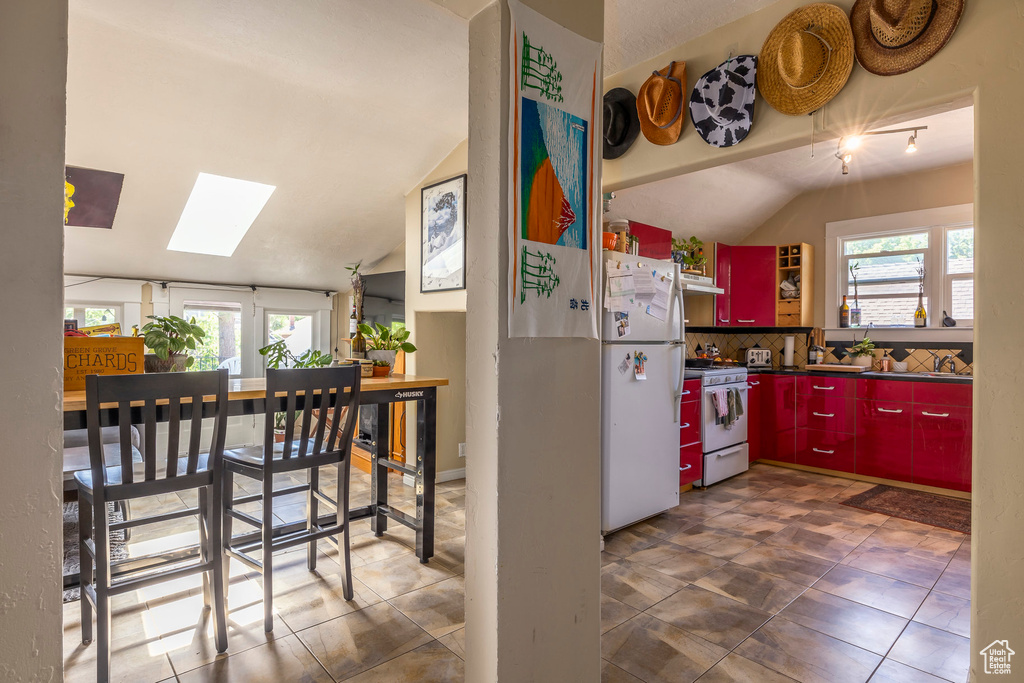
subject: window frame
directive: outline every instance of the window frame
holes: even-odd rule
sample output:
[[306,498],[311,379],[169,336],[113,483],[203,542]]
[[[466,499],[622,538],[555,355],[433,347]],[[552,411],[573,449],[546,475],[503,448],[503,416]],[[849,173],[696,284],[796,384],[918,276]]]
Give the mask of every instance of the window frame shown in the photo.
[[[925,295],[928,300],[928,326],[924,328],[872,326],[872,330],[891,330],[903,337],[926,333],[932,337],[937,333],[952,336],[965,336],[965,341],[972,338],[973,320],[959,320],[956,328],[942,328],[942,309],[948,310],[951,304],[952,281],[958,279],[974,279],[975,273],[947,274],[947,232],[971,226],[977,232],[972,203],[945,207],[826,223],[826,300],[825,321],[827,330],[838,329],[838,312],[844,288],[848,280],[848,266],[850,258],[870,257],[870,254],[844,255],[844,243],[850,240],[928,232],[929,236],[924,262],[928,272],[925,285]],[[920,248],[897,252],[881,252],[887,255],[898,255],[904,253],[921,253]],[[866,298],[884,298],[876,294]],[[877,332],[872,334],[872,338],[879,336]],[[869,329],[864,326],[855,329]]]

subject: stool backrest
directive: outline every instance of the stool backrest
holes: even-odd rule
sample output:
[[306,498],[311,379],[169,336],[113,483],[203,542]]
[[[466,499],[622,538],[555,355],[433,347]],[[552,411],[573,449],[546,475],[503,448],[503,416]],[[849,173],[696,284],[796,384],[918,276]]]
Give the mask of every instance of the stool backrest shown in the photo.
[[[215,371],[155,373],[135,375],[86,376],[86,408],[91,470],[95,485],[109,486],[104,460],[101,431],[105,411],[101,411],[100,405],[115,403],[119,430],[121,484],[137,483],[133,467],[131,429],[132,423],[143,423],[145,427],[142,448],[144,482],[219,470],[225,442],[228,390],[228,370]],[[200,467],[200,449],[202,441],[204,416],[213,418],[211,444],[205,467]],[[157,420],[168,422],[168,440],[166,452],[162,456],[157,452],[156,427]],[[187,448],[181,456],[181,432],[185,425],[189,426]],[[213,401],[204,401],[204,397],[213,397]],[[162,473],[158,467],[165,465]]]
[[[338,451],[340,460],[350,455],[360,396],[360,368],[356,366],[337,367],[290,369],[268,369],[266,384],[267,405],[265,418],[264,463],[268,466],[273,457],[275,446],[275,415],[284,402],[284,438],[282,454],[283,459],[302,458]],[[315,431],[311,428],[314,408],[319,410]],[[299,435],[295,434],[297,421],[299,426]]]

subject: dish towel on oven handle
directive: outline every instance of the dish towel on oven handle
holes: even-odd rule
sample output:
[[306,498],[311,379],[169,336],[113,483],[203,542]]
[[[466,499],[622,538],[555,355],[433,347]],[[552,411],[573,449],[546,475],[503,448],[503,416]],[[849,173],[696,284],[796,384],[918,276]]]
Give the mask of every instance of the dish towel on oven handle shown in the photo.
[[739,390],[734,388],[728,389],[716,389],[712,395],[712,402],[716,411],[715,425],[724,425],[726,429],[731,429],[740,416],[744,414],[741,396]]

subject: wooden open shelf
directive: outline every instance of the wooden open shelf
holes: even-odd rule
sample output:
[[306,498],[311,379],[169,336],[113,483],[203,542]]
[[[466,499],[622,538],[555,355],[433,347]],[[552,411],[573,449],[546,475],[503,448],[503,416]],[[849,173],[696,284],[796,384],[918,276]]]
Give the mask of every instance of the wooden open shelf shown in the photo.
[[[777,284],[776,325],[790,327],[808,327],[813,325],[813,247],[805,242],[796,244],[782,245],[777,247]],[[778,285],[787,279],[793,271],[800,274],[800,285],[801,297],[793,299],[780,299]]]

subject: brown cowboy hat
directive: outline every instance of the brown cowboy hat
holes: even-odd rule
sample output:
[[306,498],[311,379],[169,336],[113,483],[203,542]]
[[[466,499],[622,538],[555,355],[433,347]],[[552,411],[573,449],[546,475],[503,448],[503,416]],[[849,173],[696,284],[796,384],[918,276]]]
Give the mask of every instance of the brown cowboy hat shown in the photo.
[[641,87],[637,97],[637,108],[641,132],[650,142],[660,145],[671,145],[679,139],[685,114],[685,92],[687,91],[686,66],[684,61],[672,61],[670,65],[658,71],[654,71]]
[[879,75],[894,75],[908,72],[922,65],[944,47],[956,29],[964,8],[964,0],[856,0],[851,12],[851,23],[854,36],[857,60],[867,71]]
[[814,3],[795,10],[781,20],[771,31],[763,44],[758,60],[757,85],[764,99],[779,112],[789,115],[804,115],[819,109],[838,94],[845,85],[852,70],[854,60],[853,37],[849,20],[842,8],[826,3]]

